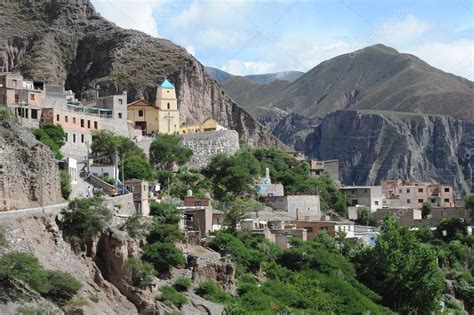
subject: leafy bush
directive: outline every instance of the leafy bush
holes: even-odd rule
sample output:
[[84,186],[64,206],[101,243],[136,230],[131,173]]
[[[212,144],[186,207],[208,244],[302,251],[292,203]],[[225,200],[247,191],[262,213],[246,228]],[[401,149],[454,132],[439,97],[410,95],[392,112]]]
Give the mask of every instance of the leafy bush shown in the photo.
[[49,271],[44,269],[40,264],[37,258],[29,254],[17,252],[11,252],[0,257],[0,279],[4,280],[9,279],[16,279],[24,281],[29,284],[32,288],[42,295],[61,303],[72,298],[78,292],[82,284],[68,273],[57,271]]
[[61,193],[64,199],[68,199],[71,192],[72,191],[71,186],[71,177],[68,171],[62,170],[60,172],[60,181]]
[[98,175],[94,175],[98,178],[104,182],[105,182],[111,185],[114,185],[114,178],[103,174],[96,174]]
[[182,252],[174,244],[168,243],[156,242],[145,247],[144,252],[143,259],[151,263],[158,272],[163,273],[169,273],[172,266],[178,267],[184,264],[185,260]]
[[151,144],[150,147],[150,160],[153,165],[158,169],[163,170],[170,170],[176,162],[177,165],[183,165],[189,160],[193,153],[191,149],[184,147],[181,143],[181,137],[176,135],[158,134]]
[[5,232],[4,228],[0,226],[0,247],[4,247],[7,246],[7,241],[6,239]]
[[119,228],[121,230],[126,231],[129,235],[131,237],[137,239],[142,237],[147,234],[149,228],[149,224],[142,222],[142,218],[143,219],[141,215],[134,214],[134,215],[128,218],[127,219]]
[[79,290],[82,286],[81,283],[68,273],[59,271],[46,271],[46,280],[48,281],[49,289],[46,295],[50,297],[54,300],[68,300],[72,298]]
[[177,224],[181,219],[180,215],[180,211],[173,205],[169,203],[164,202],[160,203],[153,201],[150,204],[150,214],[155,217],[157,221],[161,223],[168,224]]
[[179,292],[174,288],[168,285],[165,285],[160,288],[161,293],[157,298],[159,301],[171,303],[180,308],[183,304],[187,303],[187,299],[183,294]]
[[63,209],[61,213],[63,217],[60,224],[66,238],[70,238],[75,237],[81,240],[85,241],[94,237],[103,232],[112,219],[112,212],[105,206],[101,197],[95,196],[92,198],[87,198],[75,199],[70,202],[67,209]]
[[3,107],[5,108],[0,108],[0,121],[4,120],[7,121],[11,121],[13,118],[14,117],[12,113],[9,108],[7,108]]
[[189,290],[192,286],[192,283],[190,278],[184,277],[178,277],[173,285],[176,290],[181,291],[185,291]]
[[38,140],[50,148],[53,154],[56,159],[62,159],[62,155],[60,149],[65,143],[65,134],[63,128],[59,125],[45,125],[33,130],[33,134],[34,134],[37,140]]
[[173,243],[178,240],[183,240],[184,236],[179,227],[175,224],[161,224],[156,221],[152,223],[152,227],[149,234],[147,238],[148,243],[160,242],[167,243]]
[[136,179],[153,180],[155,177],[155,173],[152,167],[146,157],[139,156],[131,156],[125,159],[124,164],[124,175],[125,179]]
[[139,288],[143,289],[149,286],[153,283],[153,279],[156,274],[156,272],[151,264],[147,262],[143,262],[139,259],[135,258],[130,258],[125,261],[124,267],[127,273],[127,277],[126,278],[128,283]]
[[225,293],[225,291],[212,282],[202,282],[195,290],[196,294],[204,298],[204,299],[212,301],[218,303],[224,303],[224,304],[232,301],[234,299],[229,294]]

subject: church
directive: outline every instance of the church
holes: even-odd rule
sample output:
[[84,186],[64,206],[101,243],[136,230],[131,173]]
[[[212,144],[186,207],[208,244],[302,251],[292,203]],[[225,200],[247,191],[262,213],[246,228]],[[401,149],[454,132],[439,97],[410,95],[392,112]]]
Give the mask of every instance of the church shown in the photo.
[[175,88],[173,84],[167,80],[164,80],[157,90],[156,99],[154,104],[143,99],[138,100],[128,104],[127,109],[128,120],[135,123],[135,128],[141,130],[144,135],[160,133],[165,134],[178,134],[180,130],[179,119],[179,112],[178,108]]

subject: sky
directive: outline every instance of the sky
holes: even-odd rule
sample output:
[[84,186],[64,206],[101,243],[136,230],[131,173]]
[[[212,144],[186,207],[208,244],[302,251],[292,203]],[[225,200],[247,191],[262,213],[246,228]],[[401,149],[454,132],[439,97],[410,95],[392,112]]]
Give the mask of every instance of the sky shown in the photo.
[[185,48],[202,63],[238,75],[257,74],[292,70],[307,71],[324,61],[339,55],[379,43],[392,47],[401,52],[413,54],[441,70],[474,80],[474,0],[407,0],[403,1],[387,0],[257,0],[214,0],[210,1],[188,0],[91,0],[99,13],[119,26],[139,30],[156,37],[165,38]]

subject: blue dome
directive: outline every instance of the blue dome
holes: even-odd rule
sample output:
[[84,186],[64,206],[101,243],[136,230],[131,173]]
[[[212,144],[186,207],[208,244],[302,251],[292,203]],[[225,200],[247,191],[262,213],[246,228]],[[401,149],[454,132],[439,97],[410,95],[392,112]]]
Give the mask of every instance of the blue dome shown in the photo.
[[167,80],[164,80],[162,84],[161,85],[162,88],[170,89],[174,89],[175,88],[173,84]]

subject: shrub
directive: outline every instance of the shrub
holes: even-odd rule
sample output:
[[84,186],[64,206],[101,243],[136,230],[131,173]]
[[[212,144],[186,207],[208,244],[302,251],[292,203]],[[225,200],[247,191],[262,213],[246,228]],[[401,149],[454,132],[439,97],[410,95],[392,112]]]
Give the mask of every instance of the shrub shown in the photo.
[[212,282],[202,282],[195,290],[196,294],[204,298],[204,299],[212,301],[218,303],[228,303],[232,301],[232,297],[228,294],[222,289]]
[[48,297],[54,301],[63,302],[72,298],[78,291],[81,287],[81,283],[68,273],[57,271],[49,271],[44,269],[40,264],[37,258],[29,254],[17,252],[11,252],[4,255],[0,258],[0,279],[16,279],[24,281],[29,284],[32,288],[42,295]]
[[129,235],[130,237],[135,238],[140,238],[144,236],[147,232],[148,228],[148,224],[144,224],[142,221],[142,217],[139,215],[135,214],[127,219],[119,228],[121,230],[126,231]]
[[9,108],[0,108],[0,121],[2,120],[11,121],[13,119],[13,115]]
[[190,278],[184,277],[178,277],[175,282],[174,284],[174,288],[179,291],[185,291],[189,290],[192,286],[192,283]]
[[168,285],[164,286],[160,288],[161,293],[157,298],[159,301],[171,303],[180,308],[183,304],[187,303],[187,298],[181,293],[180,293],[174,288]]
[[176,267],[184,264],[185,260],[182,252],[175,245],[170,243],[165,243],[158,242],[146,246],[143,257],[146,261],[150,262],[158,272],[163,273],[168,273],[173,265]]
[[183,240],[183,234],[179,228],[176,224],[160,224],[157,222],[153,222],[151,230],[146,240],[150,243],[158,242],[169,243],[173,243],[177,240]]
[[0,226],[0,247],[4,247],[7,246],[7,241],[6,239],[5,232],[4,228]]
[[150,203],[150,214],[160,221],[160,223],[171,224],[177,224],[180,220],[180,213],[178,209],[173,205],[169,203],[158,203],[154,201]]
[[49,285],[49,289],[46,295],[50,297],[55,301],[58,300],[62,301],[71,299],[79,290],[82,286],[80,282],[68,273],[59,271],[46,271],[46,278]]
[[65,170],[61,170],[60,173],[60,181],[61,193],[64,199],[68,199],[71,192],[71,178],[70,174],[66,171]]
[[112,212],[103,204],[103,199],[95,195],[93,198],[87,198],[75,199],[69,203],[68,208],[61,211],[62,216],[61,225],[66,238],[70,238],[75,237],[83,241],[95,237],[105,229],[112,219]]
[[153,279],[156,273],[155,269],[153,267],[150,263],[144,262],[136,258],[130,258],[125,261],[124,267],[127,273],[127,277],[126,278],[128,283],[132,285],[143,289],[149,286],[153,283]]

